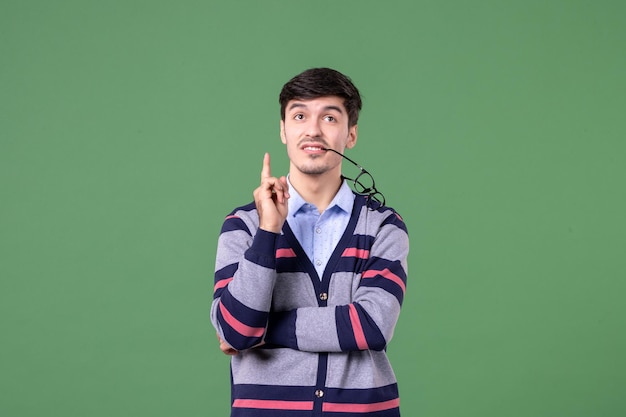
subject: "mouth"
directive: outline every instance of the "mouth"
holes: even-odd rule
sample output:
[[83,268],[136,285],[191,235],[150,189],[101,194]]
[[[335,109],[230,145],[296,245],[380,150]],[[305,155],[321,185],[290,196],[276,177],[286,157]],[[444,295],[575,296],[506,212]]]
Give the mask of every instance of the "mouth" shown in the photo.
[[301,148],[304,152],[312,154],[319,154],[324,153],[328,150],[324,146],[317,144],[305,144],[301,146]]

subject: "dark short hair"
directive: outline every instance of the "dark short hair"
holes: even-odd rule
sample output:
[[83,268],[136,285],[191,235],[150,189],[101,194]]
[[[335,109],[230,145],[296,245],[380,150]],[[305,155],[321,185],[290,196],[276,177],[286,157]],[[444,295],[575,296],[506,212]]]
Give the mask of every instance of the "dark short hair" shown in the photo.
[[344,99],[344,106],[348,114],[348,120],[349,126],[356,125],[362,105],[361,97],[358,90],[352,82],[350,78],[339,72],[329,68],[313,68],[305,71],[294,77],[283,86],[279,96],[279,101],[281,108],[281,119],[285,120],[285,110],[288,102],[295,99],[305,100],[328,96],[337,96]]

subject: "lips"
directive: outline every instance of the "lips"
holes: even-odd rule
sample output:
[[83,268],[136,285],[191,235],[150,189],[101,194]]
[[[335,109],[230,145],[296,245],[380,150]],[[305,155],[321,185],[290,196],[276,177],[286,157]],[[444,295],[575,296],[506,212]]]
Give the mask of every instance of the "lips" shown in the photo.
[[306,143],[304,144],[299,148],[308,153],[322,153],[326,152],[326,148],[324,145],[317,143]]

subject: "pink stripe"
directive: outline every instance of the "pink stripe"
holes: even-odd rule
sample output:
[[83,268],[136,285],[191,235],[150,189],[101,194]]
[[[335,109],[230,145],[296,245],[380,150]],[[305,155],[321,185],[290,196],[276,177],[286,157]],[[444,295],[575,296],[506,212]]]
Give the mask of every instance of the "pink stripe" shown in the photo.
[[239,333],[244,336],[249,337],[260,337],[264,334],[265,328],[251,327],[242,323],[238,320],[220,303],[220,311],[226,322]]
[[238,219],[241,217],[234,215],[230,215],[225,218],[226,220],[235,218]]
[[367,270],[362,274],[362,278],[371,278],[375,277],[379,275],[383,276],[383,277],[392,281],[401,287],[403,294],[406,290],[405,284],[401,278],[392,272],[387,268],[381,271],[379,270]]
[[276,254],[276,258],[289,258],[296,257],[296,255],[292,248],[284,248],[282,249],[277,249]]
[[380,411],[391,409],[399,407],[399,398],[378,403],[364,404],[336,403],[324,403],[322,408],[324,412],[349,412],[364,413]]
[[361,323],[356,309],[353,304],[349,304],[349,315],[354,334],[356,340],[357,346],[360,350],[367,350],[368,346]]
[[283,410],[313,410],[313,401],[293,401],[271,400],[238,399],[233,401],[233,407],[238,408],[272,409]]
[[352,248],[346,248],[342,254],[342,257],[355,257],[363,259],[367,259],[369,256],[369,251],[364,249]]
[[216,283],[214,287],[214,293],[219,289],[226,287],[233,279],[233,277],[230,278],[224,279],[223,279]]

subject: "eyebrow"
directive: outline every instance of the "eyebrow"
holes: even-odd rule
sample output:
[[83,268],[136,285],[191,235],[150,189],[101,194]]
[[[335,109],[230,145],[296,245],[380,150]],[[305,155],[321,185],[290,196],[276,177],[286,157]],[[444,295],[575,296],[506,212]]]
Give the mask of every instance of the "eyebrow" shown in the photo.
[[[331,106],[326,106],[322,109],[325,111],[335,110],[341,114],[345,113],[344,112],[342,108],[338,106],[330,105]],[[289,106],[288,110],[291,110],[295,108],[307,108],[306,104],[295,102]]]

